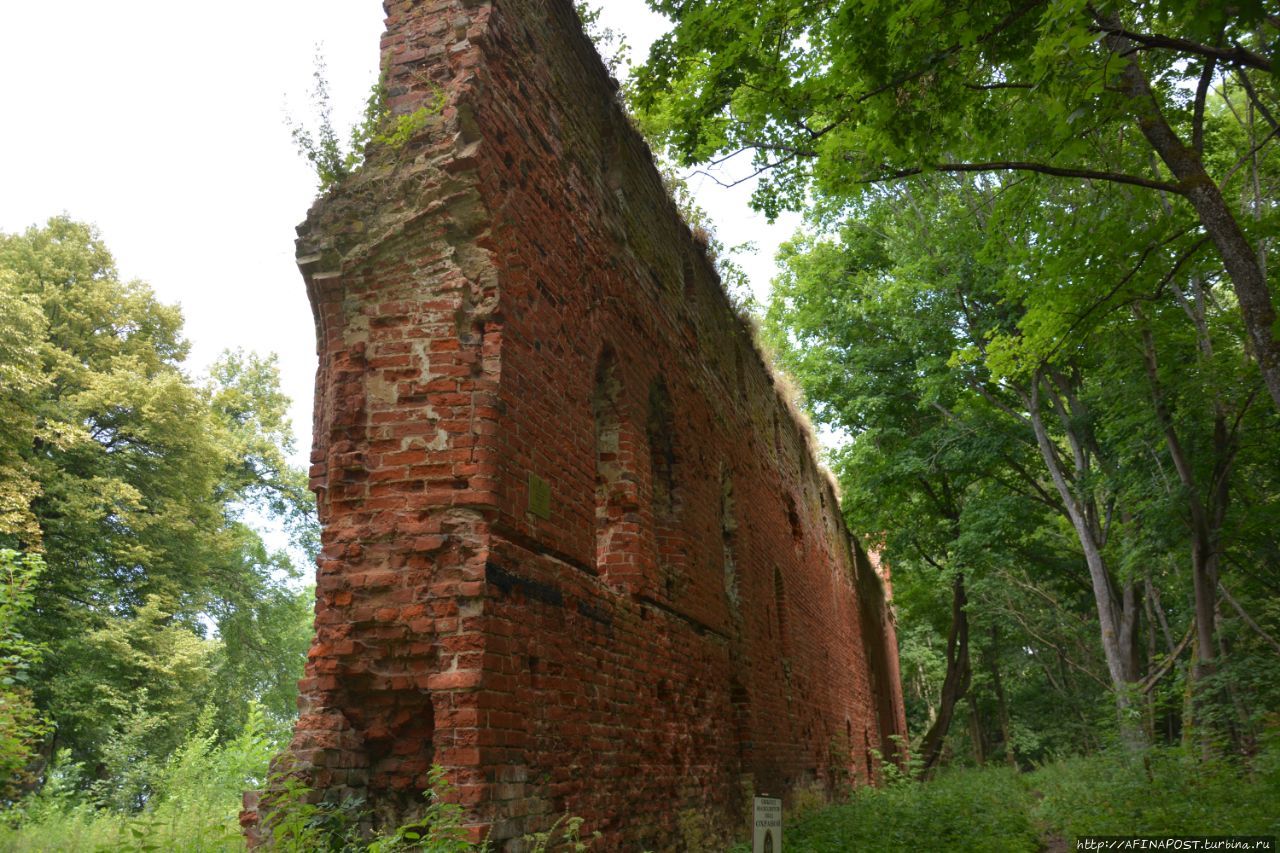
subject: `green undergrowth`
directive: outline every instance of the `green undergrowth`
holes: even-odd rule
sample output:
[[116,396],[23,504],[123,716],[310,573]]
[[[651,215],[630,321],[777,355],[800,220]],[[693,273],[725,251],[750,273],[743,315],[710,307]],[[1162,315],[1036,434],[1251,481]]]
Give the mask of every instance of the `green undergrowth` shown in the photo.
[[[1122,751],[1061,759],[1028,773],[1002,767],[948,769],[926,784],[899,778],[884,787],[854,789],[843,803],[810,811],[785,825],[785,848],[794,853],[859,850],[886,851],[1039,851],[1053,843],[1066,849],[1081,834],[1135,835],[1280,835],[1280,751],[1275,744],[1248,762],[1201,759],[1196,753],[1181,749],[1154,749],[1134,754]],[[259,774],[274,746],[264,735],[260,719],[234,740],[216,747],[208,735],[193,737],[157,774],[144,807],[127,813],[100,805],[73,767],[60,769],[40,793],[5,812],[0,826],[0,851],[236,851],[245,849],[236,819],[242,790],[262,784]],[[346,815],[303,804],[305,790],[284,804],[285,817],[272,831],[273,849],[285,851],[339,850],[375,853],[416,850],[446,853],[484,850],[466,840],[461,809],[445,802],[448,786],[437,768],[423,818],[371,839],[361,836],[358,809]],[[579,818],[565,818],[551,832],[527,839],[533,850],[589,850],[599,845]],[[732,853],[749,852],[750,844],[738,844]]]
[[[848,802],[819,810],[784,826],[784,847],[793,853],[858,850],[895,851],[943,850],[968,851],[1034,851],[1039,849],[1038,834],[1031,817],[1032,794],[1024,778],[1011,769],[954,769],[925,784],[903,781],[881,788],[862,787],[853,792]],[[734,848],[734,853],[750,853],[749,843]]]
[[268,761],[279,747],[260,708],[253,708],[242,731],[219,745],[207,711],[197,729],[164,763],[134,762],[137,792],[133,808],[121,807],[116,793],[90,777],[86,769],[62,754],[52,767],[42,789],[0,813],[0,851],[139,851],[186,851],[204,853],[245,849],[237,820],[242,792],[261,784]]
[[[860,788],[846,802],[806,814],[785,824],[785,848],[794,853],[834,853],[851,850],[893,851],[1036,851],[1048,849],[1054,840],[1072,850],[1078,835],[1280,835],[1280,749],[1272,747],[1246,763],[1221,759],[1205,761],[1186,749],[1152,749],[1134,754],[1119,750],[1086,757],[1063,758],[1026,774],[1004,767],[950,769],[926,784],[900,780],[883,788]],[[732,853],[749,853],[750,844],[739,844]]]
[[[267,777],[268,762],[283,746],[278,737],[273,737],[261,709],[254,708],[242,733],[219,744],[207,712],[198,728],[166,762],[136,767],[138,796],[129,808],[64,753],[53,765],[41,790],[0,811],[0,853],[106,853],[112,851],[171,853],[219,853],[246,850],[238,819],[243,791],[265,787],[273,790],[271,817],[264,828],[264,848],[283,853],[485,853],[491,846],[470,841],[463,808],[449,801],[452,789],[441,767],[433,766],[420,817],[375,834],[368,831],[369,815],[364,803],[350,801],[336,806],[311,803],[311,792],[294,777]],[[583,828],[583,819],[565,814],[546,831],[524,836],[529,853],[556,851],[583,853],[594,846],[599,836]]]
[[1050,764],[1030,775],[1029,781],[1041,795],[1035,812],[1038,820],[1069,841],[1083,834],[1136,835],[1280,835],[1280,750],[1274,747],[1262,753],[1246,766],[1220,759],[1204,761],[1184,749],[1157,749],[1134,755],[1119,752],[1084,758],[1069,758]]

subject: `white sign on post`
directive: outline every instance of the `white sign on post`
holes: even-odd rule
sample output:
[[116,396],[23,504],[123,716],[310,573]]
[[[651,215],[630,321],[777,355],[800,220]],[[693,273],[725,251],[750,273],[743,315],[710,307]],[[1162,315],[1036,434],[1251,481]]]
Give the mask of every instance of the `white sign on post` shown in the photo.
[[776,798],[764,797],[754,797],[753,833],[753,853],[782,853],[782,801]]

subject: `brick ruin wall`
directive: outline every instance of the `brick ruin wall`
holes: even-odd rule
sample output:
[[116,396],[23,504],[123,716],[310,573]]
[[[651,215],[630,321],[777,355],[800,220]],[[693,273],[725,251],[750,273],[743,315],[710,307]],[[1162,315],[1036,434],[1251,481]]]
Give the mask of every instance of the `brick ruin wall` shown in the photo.
[[742,836],[752,791],[781,795],[875,777],[874,751],[893,753],[889,736],[905,732],[892,622],[878,574],[844,528],[837,500],[699,245],[666,195],[646,145],[628,123],[609,77],[566,0],[387,0],[383,57],[391,106],[401,115],[427,104],[438,111],[407,146],[373,153],[366,167],[317,203],[299,230],[299,260],[315,310],[319,351],[312,478],[323,528],[315,628],[289,761],[324,796],[362,795],[390,821],[414,810],[433,762],[446,768],[471,824],[510,851],[568,810],[602,833],[605,850],[684,849],[689,831]]

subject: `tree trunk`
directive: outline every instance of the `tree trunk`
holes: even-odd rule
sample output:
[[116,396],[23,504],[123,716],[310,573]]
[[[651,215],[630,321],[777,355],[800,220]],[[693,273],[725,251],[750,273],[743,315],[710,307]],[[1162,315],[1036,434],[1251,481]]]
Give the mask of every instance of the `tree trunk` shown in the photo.
[[925,735],[921,745],[922,774],[928,776],[935,770],[942,754],[942,748],[957,705],[967,692],[971,677],[968,640],[967,603],[963,574],[957,573],[953,582],[953,595],[951,623],[948,635],[946,655],[947,667],[937,717]]
[[1216,563],[1216,554],[1212,553],[1210,546],[1197,535],[1192,544],[1192,573],[1195,619],[1197,638],[1197,654],[1194,667],[1194,677],[1197,683],[1214,672],[1214,658],[1213,651],[1216,644],[1216,571],[1213,567]]
[[[1150,679],[1158,654],[1158,641],[1157,630],[1160,624],[1157,618],[1157,608],[1153,594],[1153,589],[1149,569],[1144,579],[1143,609],[1146,617],[1147,635],[1146,659],[1148,668],[1146,677]],[[1148,739],[1154,741],[1157,730],[1156,705],[1154,690],[1148,690],[1144,704],[1145,724]],[[1168,643],[1168,652],[1172,654],[1174,647],[1171,639]]]
[[1141,731],[1130,718],[1131,689],[1138,676],[1132,668],[1132,630],[1126,630],[1114,599],[1112,582],[1102,554],[1100,544],[1082,506],[1073,492],[1060,465],[1056,450],[1044,424],[1040,403],[1040,377],[1038,373],[1033,377],[1028,409],[1036,439],[1045,463],[1074,528],[1086,559],[1099,620],[1103,650],[1115,696],[1115,703],[1122,732],[1127,740],[1136,746],[1141,740]]
[[[1188,678],[1185,682],[1182,705],[1182,721],[1181,740],[1183,748],[1190,748],[1191,742],[1195,728],[1190,722],[1196,718],[1194,707],[1194,678]],[[1198,659],[1198,635],[1193,633],[1192,638],[1192,660]]]
[[1006,697],[1002,684],[999,665],[999,630],[994,624],[991,628],[991,646],[988,658],[988,664],[996,698],[1006,763],[1012,767],[1017,767],[1011,736],[1010,714]]
[[[1230,478],[1236,443],[1227,426],[1227,412],[1220,398],[1214,400],[1213,441],[1213,463],[1204,497],[1193,466],[1179,435],[1159,378],[1158,364],[1153,335],[1144,323],[1141,334],[1145,367],[1151,389],[1154,411],[1164,433],[1166,446],[1186,497],[1191,548],[1192,578],[1196,642],[1192,679],[1195,685],[1202,685],[1215,671],[1217,593],[1220,536],[1230,495]],[[1188,722],[1201,731],[1202,752],[1211,751],[1208,724],[1214,715],[1206,712],[1216,697],[1201,695],[1191,705],[1194,715]],[[1212,349],[1205,325],[1197,321],[1201,352],[1211,355]],[[1135,304],[1134,315],[1142,323],[1145,319],[1140,308]]]
[[[1120,617],[1121,625],[1119,642],[1122,652],[1125,656],[1125,670],[1127,680],[1131,682],[1140,681],[1141,664],[1139,634],[1139,616],[1140,610],[1136,582],[1128,581],[1122,586]],[[1131,521],[1126,516],[1126,524]]]
[[[1257,744],[1249,711],[1234,684],[1229,680],[1225,687],[1235,713],[1235,724],[1232,728],[1231,741],[1236,755],[1251,756],[1257,752]],[[1217,637],[1219,645],[1218,650],[1219,660],[1224,662],[1229,659],[1229,645],[1225,637],[1220,632]]]
[[[1138,680],[1137,642],[1137,600],[1132,583],[1126,584],[1121,601],[1116,601],[1116,591],[1102,553],[1102,533],[1096,526],[1097,511],[1085,506],[1081,498],[1075,494],[1064,472],[1041,411],[1041,374],[1036,370],[1025,402],[1039,450],[1083,550],[1093,591],[1093,601],[1098,613],[1098,623],[1102,636],[1102,649],[1115,698],[1116,716],[1121,738],[1130,748],[1137,749],[1145,743],[1141,721],[1133,716],[1133,689]],[[1075,456],[1076,483],[1090,473],[1079,435],[1067,434]],[[1070,428],[1064,418],[1064,429]]]
[[1170,629],[1158,591],[1151,582],[1149,572],[1145,580],[1146,594],[1163,635],[1168,653],[1172,654],[1176,646],[1176,642]]
[[967,698],[970,709],[970,731],[975,760],[979,766],[985,765],[985,750],[981,719],[977,702],[975,696],[970,694]]

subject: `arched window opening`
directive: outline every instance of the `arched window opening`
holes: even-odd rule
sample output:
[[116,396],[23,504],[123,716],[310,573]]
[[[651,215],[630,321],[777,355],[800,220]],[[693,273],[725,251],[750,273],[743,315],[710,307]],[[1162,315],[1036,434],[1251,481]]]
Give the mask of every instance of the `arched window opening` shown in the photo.
[[596,558],[597,570],[603,574],[608,571],[611,556],[619,549],[616,535],[624,513],[624,477],[625,469],[621,453],[621,420],[618,409],[620,386],[617,376],[616,358],[607,348],[602,354],[597,367],[594,389],[591,402],[595,428],[595,473],[596,487],[595,504]]
[[722,475],[721,504],[721,521],[724,580],[726,596],[735,615],[740,605],[739,584],[737,565],[737,535],[738,527],[731,472],[726,470]]
[[751,716],[750,697],[748,691],[736,676],[731,680],[730,693],[730,701],[733,707],[734,729],[735,741],[737,746],[739,759],[745,764],[749,762],[752,755],[753,745],[751,739]]
[[659,377],[654,380],[649,391],[649,410],[646,425],[646,435],[649,453],[652,521],[658,583],[667,600],[673,604],[681,598],[689,583],[687,571],[687,540],[678,522],[680,508],[677,466],[679,449],[675,434],[673,403],[665,382]]
[[803,546],[803,529],[797,505],[793,496],[789,494],[786,497],[786,508],[788,521],[793,545],[797,553],[801,553]]
[[675,515],[677,506],[675,474],[676,462],[676,449],[674,437],[673,409],[670,395],[665,384],[661,379],[657,379],[650,388],[647,430],[651,464],[651,477],[654,513],[658,519],[668,519]]
[[777,616],[779,646],[783,657],[789,656],[790,649],[789,644],[789,629],[785,585],[781,570],[775,566],[774,571],[774,587],[775,609]]

